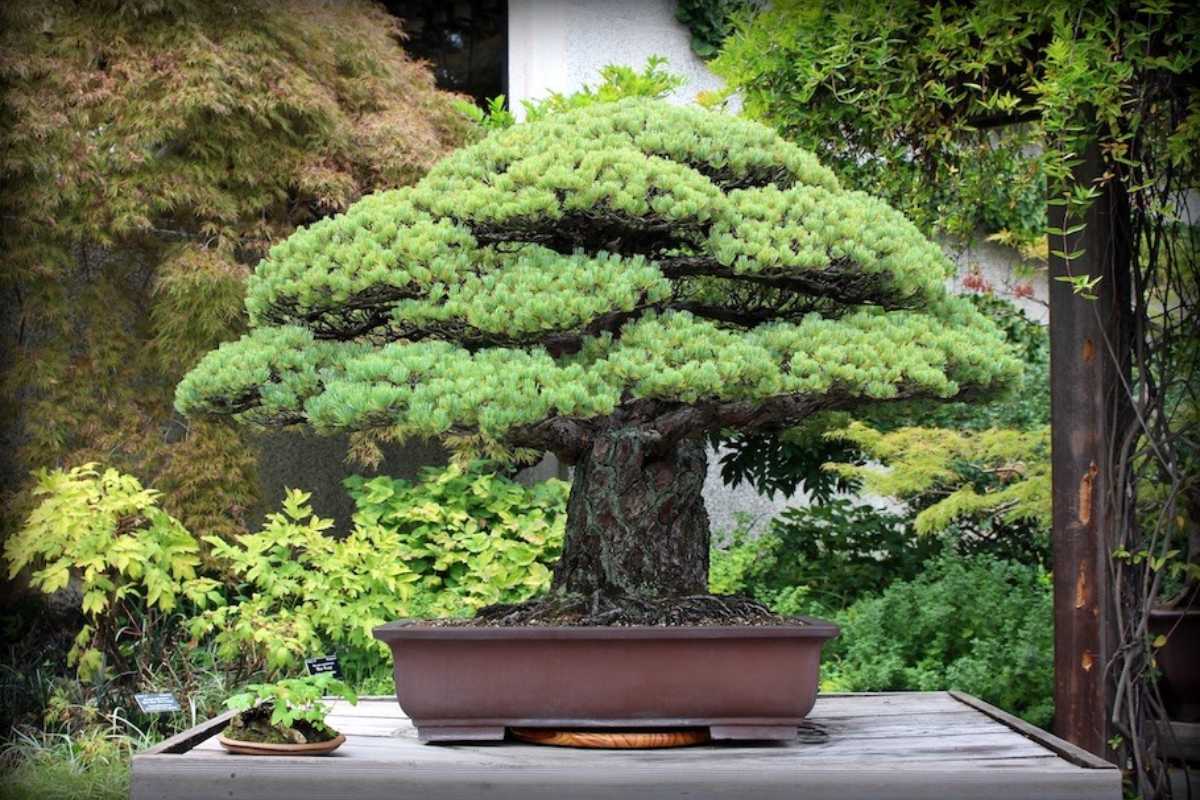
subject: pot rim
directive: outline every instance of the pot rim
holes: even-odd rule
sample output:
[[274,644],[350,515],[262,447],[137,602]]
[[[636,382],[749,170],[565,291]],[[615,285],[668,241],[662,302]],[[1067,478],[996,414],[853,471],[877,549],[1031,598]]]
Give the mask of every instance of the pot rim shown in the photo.
[[813,618],[795,617],[802,624],[725,626],[435,626],[425,624],[427,620],[399,620],[373,628],[374,637],[386,643],[409,640],[628,640],[733,639],[833,639],[841,633],[837,624]]

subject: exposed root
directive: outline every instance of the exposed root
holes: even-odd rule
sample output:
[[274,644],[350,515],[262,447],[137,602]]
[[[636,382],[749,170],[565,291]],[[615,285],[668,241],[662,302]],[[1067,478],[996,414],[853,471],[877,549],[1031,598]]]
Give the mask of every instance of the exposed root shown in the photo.
[[777,615],[760,602],[746,597],[711,595],[705,594],[649,599],[633,596],[612,596],[596,592],[589,596],[574,594],[550,594],[519,604],[495,604],[480,609],[471,620],[446,621],[450,624],[484,626],[642,626],[765,625],[796,624],[794,620]]

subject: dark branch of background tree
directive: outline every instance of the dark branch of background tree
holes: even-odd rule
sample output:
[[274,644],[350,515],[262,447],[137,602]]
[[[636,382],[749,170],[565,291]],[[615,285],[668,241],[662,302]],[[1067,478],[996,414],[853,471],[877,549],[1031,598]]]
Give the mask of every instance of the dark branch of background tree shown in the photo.
[[996,325],[966,300],[948,295],[943,285],[953,268],[938,247],[886,203],[846,188],[810,154],[754,122],[649,100],[626,100],[564,112],[500,131],[444,160],[413,188],[371,195],[340,216],[307,227],[274,248],[251,277],[246,303],[252,331],[205,357],[178,386],[177,409],[188,414],[228,414],[264,426],[305,423],[323,431],[379,429],[394,438],[435,435],[460,450],[526,458],[548,450],[575,467],[564,550],[555,572],[553,595],[590,602],[589,621],[660,620],[647,600],[706,595],[710,527],[702,498],[706,435],[721,428],[776,432],[822,411],[923,397],[942,400],[986,394],[1013,383],[1021,369]]

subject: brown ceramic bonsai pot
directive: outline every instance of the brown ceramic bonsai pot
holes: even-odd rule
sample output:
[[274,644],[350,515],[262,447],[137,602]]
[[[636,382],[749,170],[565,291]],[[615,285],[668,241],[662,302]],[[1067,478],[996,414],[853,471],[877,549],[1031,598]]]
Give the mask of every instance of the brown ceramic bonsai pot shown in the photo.
[[813,706],[817,694],[820,652],[824,643],[838,634],[837,626],[820,620],[799,620],[795,625],[728,627],[499,627],[435,626],[405,620],[377,627],[373,635],[390,646],[394,657],[397,700],[416,727],[422,742],[501,740],[507,728],[621,728],[708,727],[713,739],[784,740],[796,738],[798,725]]

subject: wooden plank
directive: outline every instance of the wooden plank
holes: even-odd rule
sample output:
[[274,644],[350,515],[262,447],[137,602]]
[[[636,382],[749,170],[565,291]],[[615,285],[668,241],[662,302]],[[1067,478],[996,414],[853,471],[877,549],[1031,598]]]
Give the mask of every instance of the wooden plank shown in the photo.
[[991,718],[1003,723],[1013,730],[1040,744],[1069,762],[1081,767],[1099,769],[1117,769],[1116,765],[1072,743],[1051,734],[1013,715],[972,696],[961,692],[951,691],[953,697],[963,703],[982,712]]
[[[759,765],[768,768],[783,762],[793,762],[819,766],[858,762],[923,762],[953,760],[995,760],[1045,757],[1051,755],[1037,743],[1014,735],[997,723],[983,719],[983,729],[960,730],[953,734],[895,734],[886,737],[834,735],[823,741],[805,741],[796,746],[748,746],[723,745],[675,752],[670,759],[676,763],[692,763],[702,769],[712,758],[735,759],[745,766]],[[586,757],[569,749],[550,750],[517,743],[498,745],[459,745],[451,747],[432,747],[418,743],[414,731],[409,728],[396,737],[351,736],[335,755],[339,758],[358,758],[415,765],[436,764],[488,763],[495,765],[569,765]],[[610,764],[639,763],[646,754],[639,751],[620,758],[612,754],[601,756]],[[224,751],[214,739],[197,746],[191,753],[209,752],[224,755]]]
[[[575,769],[602,765],[612,769],[641,769],[664,763],[664,759],[642,758],[623,760],[616,755],[620,751],[599,750],[599,758],[582,761],[577,757],[558,760],[536,759],[511,751],[522,742],[510,741],[502,745],[488,744],[495,752],[464,754],[460,752],[432,753],[433,757],[409,758],[379,757],[380,751],[347,745],[330,755],[321,757],[332,771],[338,772],[362,763],[386,764],[403,773],[426,770],[493,769],[501,771],[514,769],[545,768],[564,769],[564,775]],[[979,770],[1003,773],[1033,769],[1044,771],[1053,770],[1074,774],[1082,770],[1049,753],[1011,758],[964,758],[908,759],[902,754],[881,755],[870,761],[870,768],[935,773],[948,771]],[[772,759],[755,760],[760,753],[747,753],[719,744],[716,750],[702,747],[686,749],[703,753],[704,757],[690,760],[675,758],[665,760],[674,766],[685,767],[702,772],[715,763],[719,767],[746,769],[790,769],[843,771],[851,783],[857,770],[866,768],[862,759],[828,759],[800,762],[783,755]],[[220,750],[194,750],[179,761],[208,762],[217,771],[247,765],[246,759]],[[464,746],[433,745],[434,749],[461,751]],[[296,755],[291,761],[307,763],[310,759]]]
[[183,753],[210,739],[215,740],[215,736],[225,727],[236,712],[232,711],[227,711],[188,730],[175,735],[146,750],[143,754],[147,756],[154,755]]
[[917,713],[961,712],[961,704],[945,692],[912,692],[863,695],[843,694],[822,694],[817,697],[815,706],[809,716],[815,718],[851,717],[855,716],[871,718],[894,715],[907,715]]
[[[677,764],[691,764],[702,770],[715,759],[733,759],[746,768],[771,768],[787,763],[821,766],[857,761],[867,763],[874,760],[917,761],[1036,758],[1046,755],[1046,749],[993,723],[992,731],[954,736],[896,736],[884,738],[852,738],[832,737],[824,741],[791,745],[742,747],[725,745],[683,749],[671,753],[666,759]],[[583,752],[561,748],[546,748],[514,742],[497,745],[462,745],[434,747],[418,743],[414,734],[397,737],[351,737],[335,754],[341,759],[362,759],[418,765],[426,763],[446,763],[448,753],[451,762],[462,764],[486,762],[493,765],[562,766],[590,762],[593,756]],[[594,756],[615,767],[662,760],[662,754],[649,751],[631,751],[624,753],[604,753]],[[218,753],[210,744],[206,749]]]
[[[903,715],[887,715],[876,718],[861,716],[835,717],[809,717],[810,726],[832,737],[847,738],[885,738],[898,735],[915,736],[927,735],[952,736],[968,733],[983,733],[996,728],[996,723],[975,712],[964,709],[956,712],[927,713]],[[359,717],[341,714],[330,714],[326,722],[336,730],[349,736],[393,737],[402,730],[412,728],[411,722],[404,718]]]
[[[808,744],[820,743],[822,738],[841,743],[860,740],[887,739],[900,739],[916,743],[920,738],[931,737],[937,740],[948,740],[966,736],[1005,732],[1005,727],[969,708],[957,712],[882,717],[874,720],[866,717],[828,718],[813,718],[801,735],[801,741]],[[416,733],[409,721],[399,719],[359,718],[332,714],[328,719],[329,724],[337,730],[356,740],[364,737],[382,739],[393,747],[399,746],[398,740],[405,739],[416,745]],[[197,749],[221,749],[215,738],[197,745]]]
[[[1175,721],[1158,721],[1155,726],[1159,741],[1160,751],[1169,758],[1179,761],[1200,764],[1200,723],[1190,723]],[[1200,773],[1192,779],[1200,781]],[[1188,795],[1172,795],[1185,797]],[[1200,790],[1199,784],[1196,790]]]
[[[1119,798],[1119,773],[1113,769],[1084,769],[1067,762],[1035,738],[1013,731],[1006,721],[947,693],[821,697],[800,743],[753,746],[724,744],[665,751],[574,750],[515,743],[439,746],[420,744],[410,721],[398,715],[393,701],[369,699],[354,707],[339,703],[334,716],[348,740],[336,753],[321,758],[236,756],[224,752],[210,735],[183,754],[145,753],[134,757],[133,799],[159,798],[294,798],[301,796],[379,800],[386,798],[521,798],[688,798],[694,800],[754,798],[924,798],[935,795],[981,798]],[[212,723],[190,731],[192,742],[201,730],[219,731]]]
[[[1117,636],[1112,616],[1112,583],[1108,575],[1108,554],[1116,539],[1110,499],[1114,490],[1113,451],[1129,409],[1123,384],[1128,373],[1129,286],[1128,201],[1119,180],[1096,186],[1107,165],[1094,142],[1074,167],[1072,179],[1077,186],[1101,189],[1083,219],[1067,218],[1065,206],[1049,206],[1050,225],[1063,231],[1082,220],[1087,228],[1071,235],[1050,235],[1050,354],[1052,465],[1052,530],[1055,651],[1055,733],[1097,755],[1106,755],[1110,736],[1108,667]],[[1094,281],[1094,301],[1074,292],[1069,279],[1082,276]],[[1083,253],[1069,262],[1054,252]]]
[[861,764],[854,771],[803,768],[764,770],[738,765],[711,764],[702,769],[668,760],[633,767],[596,764],[560,768],[533,766],[509,769],[467,764],[456,770],[401,768],[391,763],[356,761],[333,773],[329,759],[257,759],[253,769],[218,758],[207,761],[182,759],[180,764],[163,763],[180,757],[160,756],[140,768],[131,800],[197,800],[221,797],[230,800],[287,800],[316,796],[332,800],[365,800],[379,798],[426,800],[456,800],[479,797],[528,800],[597,800],[653,798],[688,800],[736,800],[751,797],[761,800],[852,800],[857,797],[884,800],[927,800],[931,795],[991,800],[1037,797],[1043,800],[1118,800],[1119,786],[1103,779],[1106,771],[1036,767],[988,770],[952,762],[925,771]]
[[[825,693],[818,695],[812,716],[859,716],[872,717],[884,715],[919,713],[958,712],[962,710],[960,703],[945,692],[891,692],[887,693]],[[407,715],[402,710],[394,697],[361,697],[356,707],[343,700],[332,701],[331,710],[332,714],[406,719]]]
[[[833,718],[823,717],[810,718],[810,723],[831,738],[846,740],[853,739],[936,736],[947,737],[978,733],[986,733],[996,730],[996,722],[980,717],[978,713],[945,712],[941,713],[885,716],[874,719],[859,717]],[[802,731],[802,738],[807,738]]]

